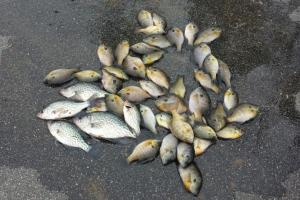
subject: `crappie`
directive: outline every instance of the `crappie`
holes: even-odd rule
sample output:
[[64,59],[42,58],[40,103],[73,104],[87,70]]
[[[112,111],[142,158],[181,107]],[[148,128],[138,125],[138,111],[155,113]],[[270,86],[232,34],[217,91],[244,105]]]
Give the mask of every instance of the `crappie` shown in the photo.
[[141,118],[140,113],[136,106],[133,104],[127,101],[124,102],[123,111],[125,121],[131,129],[132,129],[136,136],[138,136],[140,133],[141,132],[140,129]]
[[42,111],[37,114],[37,118],[38,117],[42,119],[50,120],[61,119],[75,116],[77,114],[89,106],[90,106],[90,102],[86,101],[87,102],[83,102],[63,101],[59,101],[50,104]]
[[86,143],[81,136],[80,133],[79,129],[70,123],[69,123],[65,121],[48,121],[47,123],[50,133],[54,136],[56,140],[63,144],[67,146],[80,148],[81,149],[87,152],[89,152],[91,148],[91,146]]
[[72,68],[68,69],[57,69],[52,71],[48,73],[46,77],[45,77],[43,82],[46,84],[53,85],[58,84],[62,84],[73,79],[73,77],[72,75],[81,70],[78,68]]
[[158,133],[156,129],[156,121],[155,116],[152,110],[147,106],[140,104],[140,112],[143,119],[143,123],[145,127],[153,133],[156,134]]
[[162,161],[162,164],[165,165],[169,164],[171,162],[175,161],[177,156],[177,148],[178,140],[173,134],[169,134],[163,138],[162,143],[160,149],[160,157]]
[[65,97],[71,99],[79,101],[86,101],[92,99],[105,97],[104,96],[109,93],[105,92],[107,91],[102,90],[97,86],[89,83],[78,83],[76,84],[60,90],[60,94]]
[[159,140],[149,139],[142,142],[135,147],[133,151],[127,159],[127,161],[129,164],[135,161],[149,161],[154,159],[157,155],[158,154],[161,142]]
[[105,139],[129,138],[134,138],[137,136],[132,132],[131,132],[125,122],[119,118],[115,115],[107,112],[96,112],[94,113],[90,113],[82,117],[77,117],[73,119],[73,120],[77,127],[78,127],[83,131],[89,135],[96,138]]

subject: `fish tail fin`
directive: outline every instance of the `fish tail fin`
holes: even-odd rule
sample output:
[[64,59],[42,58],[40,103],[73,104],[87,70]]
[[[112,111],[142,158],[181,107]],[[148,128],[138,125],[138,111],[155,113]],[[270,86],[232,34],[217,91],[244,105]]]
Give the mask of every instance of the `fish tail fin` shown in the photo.
[[129,164],[131,164],[134,160],[132,153],[129,157],[128,155],[127,162]]
[[89,146],[85,148],[87,149],[83,149],[87,152],[88,155],[94,159],[96,159],[100,157],[103,152],[101,148],[99,147],[101,146],[93,145],[87,145]]
[[100,102],[102,102],[104,98],[97,98],[91,97],[88,101],[89,107],[97,106]]
[[87,145],[82,148],[85,152],[89,153],[92,148],[92,146],[87,144]]
[[217,85],[213,85],[212,88],[212,89],[215,93],[219,93],[220,91],[219,87]]
[[140,33],[144,32],[142,31],[144,30],[140,28],[136,28],[134,31],[135,34]]

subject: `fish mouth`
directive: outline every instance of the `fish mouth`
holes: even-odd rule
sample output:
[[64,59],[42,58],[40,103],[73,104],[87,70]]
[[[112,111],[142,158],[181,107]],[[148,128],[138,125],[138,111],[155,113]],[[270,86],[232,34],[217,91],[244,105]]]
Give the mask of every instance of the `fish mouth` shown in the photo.
[[39,114],[38,112],[36,116],[41,119],[43,119],[42,113],[40,111]]

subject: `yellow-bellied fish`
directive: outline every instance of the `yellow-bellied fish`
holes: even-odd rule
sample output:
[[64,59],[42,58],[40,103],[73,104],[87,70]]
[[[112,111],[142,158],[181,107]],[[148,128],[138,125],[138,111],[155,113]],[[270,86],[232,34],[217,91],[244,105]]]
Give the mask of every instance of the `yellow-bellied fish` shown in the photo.
[[128,55],[129,51],[129,42],[126,40],[124,40],[120,42],[117,46],[115,50],[115,56],[117,60],[117,64],[120,65],[122,65],[123,62],[127,55]]
[[194,150],[192,145],[182,142],[180,142],[177,146],[177,160],[180,165],[185,168],[186,167],[193,161],[194,157]]
[[177,76],[177,78],[174,84],[171,86],[170,91],[171,94],[174,94],[178,96],[183,99],[185,95],[186,89],[184,84],[184,80],[183,76]]
[[195,70],[194,72],[194,76],[197,81],[205,88],[211,89],[213,92],[218,93],[219,93],[220,90],[218,86],[214,83],[213,82],[209,75],[204,72],[201,70]]
[[219,131],[221,129],[225,126],[226,122],[225,117],[226,119],[226,113],[225,113],[223,105],[220,103],[218,103],[217,107],[211,112],[208,118],[208,123],[215,131]]
[[227,117],[227,121],[230,122],[244,123],[250,120],[255,118],[257,115],[259,110],[258,106],[253,105],[246,103],[238,105],[236,108],[234,108],[231,114]]
[[122,80],[114,76],[109,73],[104,69],[102,71],[103,76],[102,77],[102,81],[101,81],[103,86],[105,90],[111,93],[115,93],[119,90],[122,85]]
[[148,93],[153,97],[157,98],[157,97],[165,95],[166,92],[161,88],[157,85],[151,81],[144,80],[140,80],[139,83],[142,89],[146,91]]
[[132,102],[140,102],[145,100],[146,99],[151,97],[150,95],[141,88],[136,86],[127,86],[119,91],[118,93],[122,98]]
[[155,116],[153,112],[150,107],[140,104],[140,111],[143,121],[144,126],[153,133],[156,134],[158,133],[156,127],[156,121]]
[[123,110],[124,102],[121,97],[117,96],[119,95],[111,94],[109,94],[105,96],[105,101],[108,111],[110,111],[119,116],[123,116]]
[[183,117],[174,110],[172,112],[171,130],[171,131],[174,135],[176,137],[180,140],[184,142],[191,143],[193,143],[194,137],[193,129],[192,129],[191,125],[184,120]]
[[97,53],[100,61],[102,65],[107,66],[111,66],[113,64],[114,58],[112,50],[112,48],[105,45],[106,44],[101,44],[98,48]]
[[225,107],[228,111],[232,109],[237,106],[238,102],[238,96],[236,92],[231,88],[227,89],[227,90],[224,95],[224,105]]
[[148,37],[143,39],[143,43],[144,42],[150,45],[161,48],[166,48],[171,46],[172,45],[169,41],[166,36],[162,35],[152,35]]
[[144,64],[140,58],[131,56],[128,55],[125,59],[123,64],[126,73],[132,76],[141,78],[145,78],[146,70],[146,68]]
[[198,45],[202,43],[209,43],[220,37],[221,33],[222,32],[220,28],[214,27],[210,28],[209,28],[199,33],[199,34],[196,39],[194,43],[194,45]]
[[101,78],[101,74],[100,74],[97,72],[93,70],[85,70],[78,72],[74,74],[74,77],[78,79],[79,81],[88,82],[92,82],[97,81]]
[[174,44],[176,47],[177,51],[181,51],[184,40],[184,36],[182,31],[177,27],[174,27],[170,29],[167,34],[167,37],[171,44]]
[[148,67],[146,71],[147,77],[152,81],[158,85],[167,89],[169,88],[169,79],[165,73],[161,70],[157,68],[152,67]]
[[184,168],[180,165],[178,166],[178,170],[182,181],[185,189],[189,192],[196,196],[197,195],[199,194],[202,184],[202,176],[200,171],[196,165],[195,163],[191,163],[191,164]]
[[74,68],[66,69],[60,68],[62,69],[57,69],[52,71],[48,73],[46,77],[45,76],[43,83],[51,85],[62,84],[69,81],[73,79],[73,77],[72,75],[81,70],[78,68]]
[[178,140],[173,134],[169,134],[163,138],[162,143],[160,149],[160,157],[162,161],[162,164],[165,165],[169,164],[171,162],[175,161],[177,156],[177,150]]
[[190,23],[186,25],[185,30],[185,37],[188,41],[188,44],[192,46],[193,46],[194,41],[197,33],[199,32],[199,28],[198,27],[195,23],[191,22]]

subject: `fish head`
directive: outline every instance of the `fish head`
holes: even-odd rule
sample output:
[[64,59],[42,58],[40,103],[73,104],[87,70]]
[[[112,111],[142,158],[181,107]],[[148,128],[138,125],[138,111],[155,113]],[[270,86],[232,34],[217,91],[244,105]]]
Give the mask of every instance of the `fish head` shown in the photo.
[[41,119],[45,118],[44,117],[44,112],[42,111],[38,113],[37,114],[36,116]]
[[192,173],[190,177],[190,185],[189,189],[192,194],[197,195],[198,195],[199,191],[200,192],[202,181],[201,182],[201,177],[199,177],[195,175]]
[[215,35],[217,37],[219,37],[221,34],[222,30],[220,28],[216,27],[212,27],[211,30],[214,36]]
[[187,27],[188,30],[193,33],[197,33],[199,30],[199,29],[195,23],[192,22],[188,24]]
[[121,46],[124,47],[128,48],[129,46],[129,42],[127,40],[123,40],[121,43]]
[[64,88],[60,90],[59,93],[63,96],[67,98],[70,98],[75,95],[75,91],[70,88]]
[[77,115],[77,116],[73,118],[73,123],[81,129],[82,129],[89,126],[91,123],[91,118],[87,116],[79,115]]

